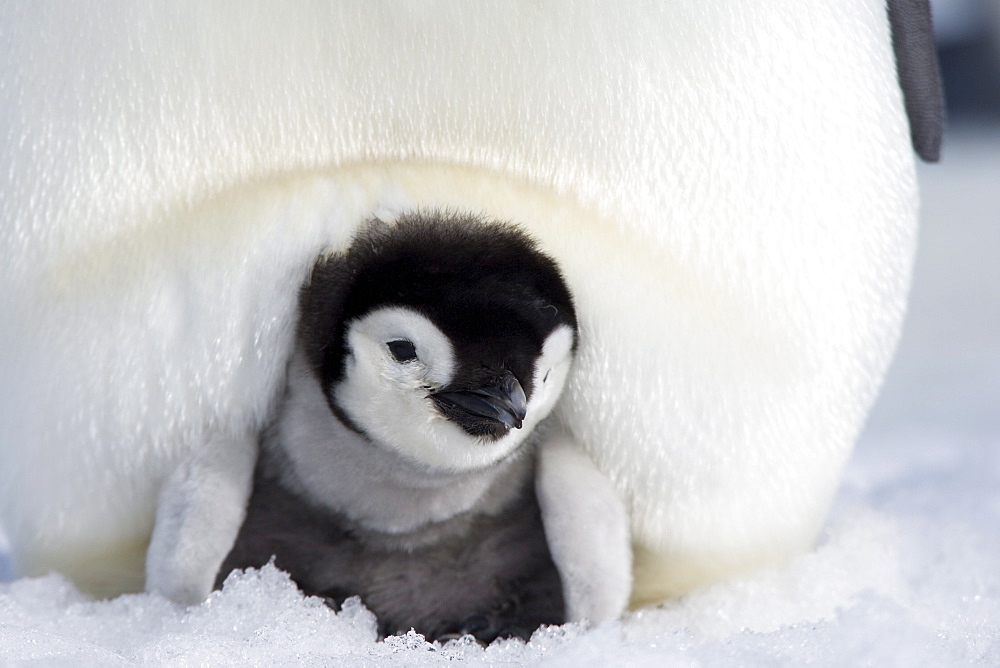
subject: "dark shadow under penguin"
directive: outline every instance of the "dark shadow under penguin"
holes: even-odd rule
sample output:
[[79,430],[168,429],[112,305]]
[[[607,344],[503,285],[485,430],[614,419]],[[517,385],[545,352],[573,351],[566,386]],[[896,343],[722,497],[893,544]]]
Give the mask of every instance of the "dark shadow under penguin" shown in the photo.
[[377,616],[384,636],[415,629],[432,640],[472,633],[481,643],[508,636],[526,638],[541,625],[567,621],[560,576],[549,551],[534,485],[535,449],[568,374],[575,346],[576,321],[570,294],[556,266],[523,232],[510,225],[432,214],[412,214],[392,224],[374,222],[361,232],[346,252],[319,259],[300,295],[300,321],[286,391],[272,426],[264,433],[245,521],[218,574],[216,586],[234,569],[261,566],[272,558],[308,594],[325,597],[335,605],[356,594]]

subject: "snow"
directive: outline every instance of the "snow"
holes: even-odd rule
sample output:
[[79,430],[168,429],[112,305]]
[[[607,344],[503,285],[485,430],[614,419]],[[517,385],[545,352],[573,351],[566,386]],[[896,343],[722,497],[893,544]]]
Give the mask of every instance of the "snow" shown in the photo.
[[845,475],[822,541],[815,551],[746,578],[714,585],[678,601],[594,628],[578,625],[539,630],[529,643],[502,640],[485,649],[465,640],[433,646],[414,634],[376,642],[374,617],[356,603],[335,614],[317,600],[302,597],[288,579],[273,567],[233,577],[203,605],[185,609],[153,595],[131,595],[108,601],[90,600],[59,575],[11,581],[0,534],[0,625],[0,663],[37,663],[42,665],[227,664],[256,665],[424,665],[458,660],[472,664],[717,666],[722,665],[969,665],[1000,665],[1000,410],[1000,178],[1000,128],[958,128],[948,137],[943,164],[920,168],[925,200],[923,229],[908,325],[882,395]]

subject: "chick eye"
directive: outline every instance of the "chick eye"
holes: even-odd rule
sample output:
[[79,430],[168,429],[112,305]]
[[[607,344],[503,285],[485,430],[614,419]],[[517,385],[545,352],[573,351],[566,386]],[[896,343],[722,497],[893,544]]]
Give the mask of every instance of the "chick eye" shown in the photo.
[[395,360],[400,363],[416,360],[417,358],[415,347],[410,340],[401,340],[391,341],[386,344],[390,352]]

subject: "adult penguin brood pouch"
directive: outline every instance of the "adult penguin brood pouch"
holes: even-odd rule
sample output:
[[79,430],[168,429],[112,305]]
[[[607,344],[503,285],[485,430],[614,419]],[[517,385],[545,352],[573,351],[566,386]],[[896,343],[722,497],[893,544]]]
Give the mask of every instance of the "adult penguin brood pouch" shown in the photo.
[[[430,640],[473,633],[483,643],[504,635],[528,638],[539,626],[587,618],[596,622],[620,615],[628,600],[630,563],[626,514],[608,482],[590,486],[576,499],[551,485],[567,475],[565,454],[552,456],[560,436],[544,424],[569,375],[577,334],[573,302],[556,266],[524,233],[509,225],[424,213],[365,228],[345,253],[321,258],[300,295],[300,321],[286,390],[263,438],[247,514],[234,545],[218,572],[217,585],[235,568],[260,567],[274,557],[306,593],[323,596],[336,605],[356,595],[377,615],[384,636],[415,629]],[[601,567],[588,573],[588,592],[578,590],[580,559],[557,549],[565,535],[600,556]],[[155,534],[153,545],[169,552],[181,539]],[[576,517],[572,523],[553,523],[553,505]],[[187,555],[165,554],[162,569]],[[595,501],[611,511],[594,514]]]
[[[580,336],[571,377],[553,413],[624,498],[636,551],[634,603],[654,601],[794,554],[813,545],[846,459],[894,351],[909,287],[918,205],[908,106],[922,70],[896,66],[928,40],[893,40],[893,29],[928,34],[904,16],[922,3],[891,3],[905,15],[891,21],[881,0],[733,4],[722,0],[681,0],[659,3],[483,2],[243,4],[149,1],[118,6],[86,1],[62,5],[4,3],[0,8],[5,85],[0,88],[0,312],[0,521],[9,538],[15,575],[61,570],[87,590],[106,594],[143,589],[146,552],[161,494],[193,476],[215,476],[212,492],[231,501],[246,492],[227,473],[254,469],[252,443],[276,412],[295,341],[297,294],[321,249],[343,252],[366,221],[418,210],[454,210],[518,223],[558,262],[576,303]],[[912,96],[914,138],[929,156],[937,146],[932,95]],[[225,554],[227,545],[191,546]]]

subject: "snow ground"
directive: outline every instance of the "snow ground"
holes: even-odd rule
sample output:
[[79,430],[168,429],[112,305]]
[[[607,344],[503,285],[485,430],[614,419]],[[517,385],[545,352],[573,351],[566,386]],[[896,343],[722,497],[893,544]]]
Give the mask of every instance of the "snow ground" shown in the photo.
[[1000,127],[965,128],[948,135],[943,164],[920,169],[925,201],[921,244],[908,325],[884,391],[847,470],[821,545],[811,553],[743,580],[719,584],[660,608],[641,611],[620,622],[593,628],[570,626],[540,631],[529,644],[503,640],[484,650],[466,642],[434,647],[411,635],[376,643],[373,617],[356,605],[336,615],[314,600],[304,599],[284,576],[272,568],[233,579],[204,605],[186,610],[149,595],[126,596],[112,601],[90,601],[58,575],[10,582],[0,535],[0,665],[234,664],[411,665],[460,660],[475,664],[716,666],[725,665],[1000,665],[1000,330]]

